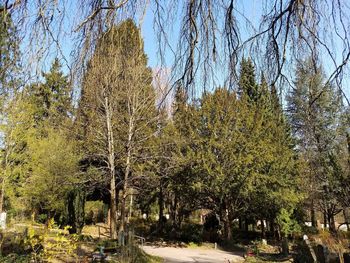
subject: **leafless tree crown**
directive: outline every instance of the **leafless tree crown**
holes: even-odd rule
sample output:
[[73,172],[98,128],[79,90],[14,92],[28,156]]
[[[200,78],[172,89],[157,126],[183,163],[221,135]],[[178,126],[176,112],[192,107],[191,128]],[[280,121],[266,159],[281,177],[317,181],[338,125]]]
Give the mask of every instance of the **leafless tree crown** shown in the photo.
[[[0,8],[0,11],[10,11],[22,37],[31,49],[35,63],[55,52],[65,60],[67,55],[63,52],[64,40],[68,35],[76,40],[73,50],[74,63],[67,63],[75,74],[82,69],[91,55],[100,34],[115,24],[127,18],[134,18],[141,26],[146,12],[153,12],[154,29],[158,38],[158,50],[162,62],[167,52],[173,53],[175,62],[172,71],[174,83],[179,83],[189,91],[194,91],[196,80],[200,80],[202,89],[215,83],[217,79],[225,77],[229,84],[235,83],[239,61],[242,56],[252,56],[259,71],[265,69],[270,83],[281,81],[291,84],[290,70],[305,56],[312,57],[316,68],[317,63],[323,62],[328,73],[328,82],[336,83],[345,95],[342,85],[343,76],[348,69],[348,62],[350,55],[350,31],[349,4],[347,0],[328,0],[324,1],[306,0],[270,0],[245,2],[232,0],[188,0],[184,1],[144,0],[81,0],[77,1],[61,0],[6,0]],[[173,26],[181,20],[177,45],[170,43],[169,38],[173,31]],[[252,15],[251,8],[259,9],[256,16]]]

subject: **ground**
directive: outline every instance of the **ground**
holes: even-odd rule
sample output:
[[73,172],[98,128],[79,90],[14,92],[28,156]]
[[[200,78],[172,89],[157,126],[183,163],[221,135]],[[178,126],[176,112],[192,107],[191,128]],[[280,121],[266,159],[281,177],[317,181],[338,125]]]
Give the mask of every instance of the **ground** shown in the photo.
[[188,263],[192,262],[203,263],[236,263],[245,261],[242,254],[229,252],[218,249],[202,248],[194,248],[172,247],[146,246],[142,247],[146,253],[163,258],[165,263]]

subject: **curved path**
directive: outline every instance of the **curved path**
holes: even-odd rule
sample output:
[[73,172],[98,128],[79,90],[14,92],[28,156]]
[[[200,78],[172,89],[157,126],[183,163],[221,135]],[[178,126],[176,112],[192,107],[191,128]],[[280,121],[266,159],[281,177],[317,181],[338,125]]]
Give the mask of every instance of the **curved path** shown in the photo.
[[143,248],[146,253],[163,258],[165,263],[189,263],[193,262],[200,263],[234,263],[243,262],[244,258],[240,255],[233,253],[217,249],[217,250],[212,249],[194,248],[165,247],[149,246],[144,246]]

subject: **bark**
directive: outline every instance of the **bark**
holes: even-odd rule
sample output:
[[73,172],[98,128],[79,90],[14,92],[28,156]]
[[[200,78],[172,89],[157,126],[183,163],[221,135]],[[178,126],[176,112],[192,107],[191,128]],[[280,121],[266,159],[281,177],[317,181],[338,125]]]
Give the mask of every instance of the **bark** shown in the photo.
[[240,216],[238,220],[239,225],[239,229],[242,230],[243,228],[242,219]]
[[177,205],[178,203],[177,196],[175,193],[173,199],[172,197],[171,212],[171,217],[173,228],[175,228],[176,230],[177,214]]
[[336,234],[336,229],[334,216],[332,212],[330,211],[328,211],[328,218],[329,228],[330,232],[334,234],[335,232]]
[[282,254],[286,256],[289,255],[289,249],[288,238],[284,236],[282,238]]
[[9,151],[7,149],[5,152],[4,159],[2,164],[3,172],[3,177],[1,181],[1,185],[0,202],[0,212],[1,214],[4,210],[4,205],[5,187],[5,182],[7,175],[7,168],[9,164],[8,159],[9,155]]
[[128,138],[127,145],[127,153],[125,165],[125,173],[123,187],[122,193],[121,208],[121,222],[119,230],[120,232],[124,232],[125,230],[126,216],[126,200],[128,192],[129,185],[128,182],[130,176],[131,170],[131,162],[132,148],[132,144],[134,129],[134,121],[132,115],[129,120]]
[[232,238],[232,231],[230,223],[227,216],[225,216],[223,220],[224,224],[224,231],[225,239],[227,240],[231,240]]
[[343,214],[345,221],[345,223],[347,227],[347,231],[349,231],[350,229],[349,227],[350,223],[349,212],[345,206],[343,209]]
[[270,218],[269,225],[269,230],[273,236],[274,237],[276,238],[277,237],[275,229],[275,225],[273,217],[271,220]]
[[264,220],[262,219],[260,220],[261,224],[262,238],[265,239],[266,237],[266,231],[264,223]]
[[109,104],[109,100],[106,95],[105,100],[106,119],[108,147],[108,161],[110,181],[110,193],[111,197],[110,204],[110,230],[112,239],[117,239],[118,234],[117,233],[117,191],[116,186],[115,163],[114,139],[112,123],[111,109]]
[[159,213],[158,227],[158,231],[161,232],[163,231],[164,222],[163,217],[164,219],[164,201],[163,190],[162,183],[160,183],[160,187],[158,199]]
[[317,227],[316,213],[315,209],[314,200],[312,200],[311,203],[311,223],[313,227]]
[[131,193],[130,197],[129,210],[129,214],[127,222],[129,225],[130,221],[131,217],[132,217],[133,209],[133,193]]
[[245,232],[248,232],[249,231],[249,227],[248,220],[249,219],[245,218],[244,223],[244,228]]
[[6,175],[4,173],[4,176],[1,181],[1,186],[0,201],[0,213],[4,212],[3,211],[4,196],[4,192],[5,178]]
[[231,217],[229,209],[227,209],[227,204],[225,203],[223,208],[222,211],[221,210],[224,226],[224,236],[226,240],[232,240],[232,236]]

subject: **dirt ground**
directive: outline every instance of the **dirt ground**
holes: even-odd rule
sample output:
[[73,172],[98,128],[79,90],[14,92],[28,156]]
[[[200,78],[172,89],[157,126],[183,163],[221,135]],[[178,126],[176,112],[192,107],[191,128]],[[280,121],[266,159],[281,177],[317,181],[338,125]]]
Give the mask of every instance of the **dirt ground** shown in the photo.
[[146,253],[163,258],[165,263],[188,263],[192,262],[203,263],[234,263],[243,262],[244,258],[238,253],[234,253],[225,251],[218,249],[217,250],[213,249],[191,248],[167,247],[147,246],[142,247]]

